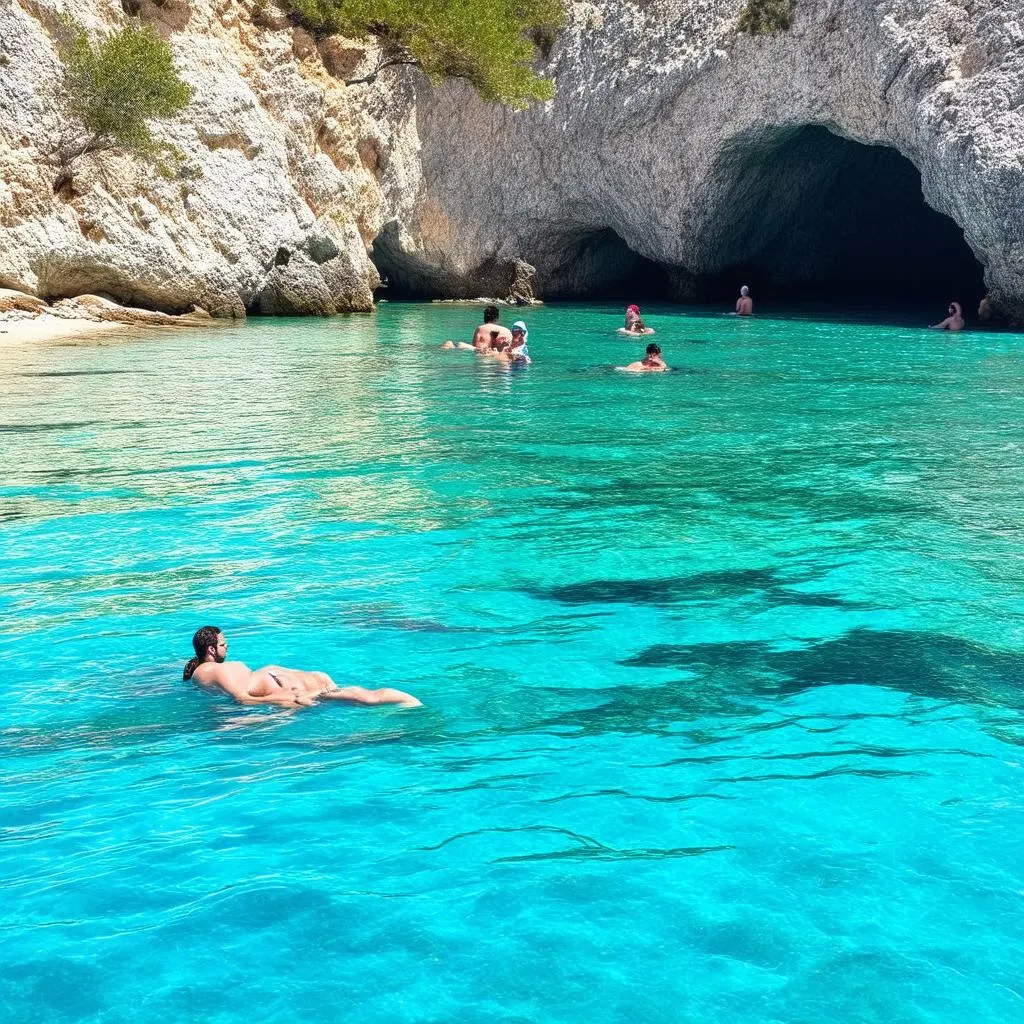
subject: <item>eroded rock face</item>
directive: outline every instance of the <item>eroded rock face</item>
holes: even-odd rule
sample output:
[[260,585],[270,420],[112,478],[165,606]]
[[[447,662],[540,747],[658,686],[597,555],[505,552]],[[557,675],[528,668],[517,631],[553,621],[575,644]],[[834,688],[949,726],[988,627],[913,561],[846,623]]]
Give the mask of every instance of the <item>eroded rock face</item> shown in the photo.
[[553,102],[518,114],[482,103],[460,82],[421,94],[417,108],[424,185],[415,208],[389,230],[374,257],[387,276],[419,292],[452,295],[481,294],[494,269],[523,258],[536,268],[535,290],[541,297],[599,292],[612,265],[640,257],[666,267],[676,295],[694,295],[695,282],[740,265],[798,286],[819,282],[825,266],[832,275],[859,273],[880,286],[916,259],[925,279],[946,272],[952,288],[960,278],[949,224],[914,209],[922,192],[928,206],[955,222],[983,270],[993,306],[1024,322],[1024,9],[1018,0],[978,0],[970,5],[944,0],[798,0],[794,28],[782,36],[751,38],[737,33],[738,0],[573,3],[572,20],[551,58],[558,91]]
[[[317,314],[370,309],[379,277],[365,250],[385,220],[383,190],[392,175],[395,189],[408,174],[400,160],[410,131],[411,89],[402,83],[348,88],[328,70],[314,39],[261,7],[253,24],[253,0],[130,0],[127,6],[171,44],[180,73],[195,89],[195,99],[182,117],[156,127],[154,133],[187,155],[180,173],[168,179],[134,158],[113,151],[82,157],[62,173],[53,154],[68,130],[55,93],[60,70],[53,42],[63,30],[57,16],[67,13],[98,34],[126,23],[125,6],[114,0],[0,0],[0,284],[51,299],[99,291],[126,303],[177,313],[197,305],[218,316],[241,316],[248,310]],[[334,71],[358,67],[360,46],[335,40],[325,52]],[[282,267],[279,252],[295,253],[295,260]]]
[[[737,267],[749,283],[804,294],[837,281],[875,290],[893,282],[912,290],[938,279],[952,290],[981,263],[994,310],[1024,322],[1024,11],[1016,0],[800,0],[791,32],[754,39],[737,33],[740,0],[570,1],[570,20],[546,68],[558,79],[555,100],[521,113],[487,105],[461,82],[431,90],[414,70],[387,72],[374,85],[344,86],[370,60],[358,42],[316,39],[255,0],[0,0],[0,284],[51,299],[97,291],[124,303],[178,313],[197,305],[220,317],[252,312],[322,315],[371,307],[378,266],[394,289],[441,297],[602,295],[624,281],[642,284],[658,273],[667,295],[692,300],[719,277],[735,287]],[[56,99],[58,15],[68,12],[96,32],[124,24],[126,6],[171,42],[181,73],[197,91],[188,113],[155,132],[188,156],[180,174],[168,180],[131,157],[109,152],[79,159],[63,174],[52,157],[67,128]]]

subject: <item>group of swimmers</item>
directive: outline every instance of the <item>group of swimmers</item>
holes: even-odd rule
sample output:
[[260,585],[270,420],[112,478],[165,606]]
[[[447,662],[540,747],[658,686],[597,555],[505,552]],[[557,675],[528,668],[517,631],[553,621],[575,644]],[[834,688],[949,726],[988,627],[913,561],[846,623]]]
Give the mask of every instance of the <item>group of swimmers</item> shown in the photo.
[[[500,313],[497,306],[489,305],[484,309],[483,322],[476,329],[471,343],[447,341],[440,347],[446,350],[458,349],[472,351],[484,357],[508,364],[524,366],[531,362],[527,345],[528,331],[524,321],[518,319],[509,330],[498,322]],[[662,357],[661,349],[656,343],[647,344],[644,358],[615,369],[627,372],[664,372],[670,369]],[[626,308],[624,326],[618,329],[619,334],[627,336],[653,335],[656,331],[644,323],[638,304],[631,304]],[[958,332],[964,329],[965,323],[960,302],[952,301],[948,307],[948,315],[942,322],[930,326],[935,329]],[[748,285],[742,285],[733,315],[741,317],[753,316],[753,302]]]
[[[484,308],[483,321],[476,329],[471,343],[448,340],[441,345],[442,350],[462,350],[474,352],[480,356],[515,366],[525,366],[531,363],[528,347],[528,330],[524,321],[516,320],[510,329],[498,323],[500,312],[497,306],[490,305]],[[669,369],[662,358],[660,346],[652,343],[648,345],[643,359],[615,369],[629,372],[663,372]],[[627,311],[627,329],[620,329],[620,333],[637,334],[655,334],[653,329],[645,327],[639,315],[639,306],[631,305]]]
[[[326,673],[301,671],[270,665],[254,671],[242,662],[226,661],[228,646],[223,632],[216,626],[203,626],[193,637],[194,656],[185,667],[182,678],[194,681],[206,689],[220,691],[244,704],[270,704],[288,708],[310,706],[322,699],[366,705],[390,704],[405,707],[417,707],[422,703],[406,692],[391,688],[368,689],[356,686],[340,687]],[[441,347],[446,350],[461,349],[511,365],[528,365],[531,361],[528,349],[528,332],[525,322],[517,320],[510,329],[499,324],[499,308],[491,304],[484,309],[483,322],[476,329],[471,343],[447,341]],[[642,359],[616,369],[628,372],[665,372],[669,369],[657,344],[649,343]],[[631,304],[626,309],[624,326],[618,330],[620,334],[638,336],[654,334],[654,329],[644,325],[638,304]],[[947,318],[930,328],[960,332],[965,325],[961,304],[955,301],[949,304]],[[748,286],[744,285],[736,302],[735,315],[747,317],[754,312]]]
[[475,352],[479,355],[512,365],[528,365],[531,361],[528,348],[528,330],[524,321],[520,320],[515,321],[510,329],[498,324],[499,310],[494,304],[484,308],[483,321],[476,329],[471,343],[447,341],[440,347],[445,350],[466,350]]
[[[654,329],[647,326],[642,319],[639,305],[631,304],[626,309],[624,326],[617,332],[626,335],[649,335],[655,333]],[[748,285],[743,285],[735,305],[735,315],[746,317],[753,315],[753,303]]]

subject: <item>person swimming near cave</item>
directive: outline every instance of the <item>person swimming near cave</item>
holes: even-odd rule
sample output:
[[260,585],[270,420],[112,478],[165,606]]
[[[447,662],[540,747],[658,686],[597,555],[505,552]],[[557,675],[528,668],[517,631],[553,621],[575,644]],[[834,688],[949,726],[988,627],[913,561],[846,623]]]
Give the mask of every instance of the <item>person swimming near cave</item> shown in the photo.
[[327,673],[302,671],[271,665],[252,671],[242,662],[226,660],[229,645],[223,633],[217,626],[203,626],[191,638],[195,655],[183,669],[183,681],[192,680],[204,688],[224,693],[243,704],[271,704],[286,707],[312,706],[317,699],[331,699],[366,705],[392,704],[407,707],[421,706],[421,701],[406,692],[391,688],[367,689],[359,686],[339,687]]
[[496,330],[501,338],[507,341],[511,341],[511,331],[498,323],[499,317],[499,310],[497,306],[489,305],[483,310],[483,322],[475,330],[472,341],[472,347],[479,351],[490,347],[491,333]]
[[930,325],[930,329],[945,330],[953,332],[958,332],[963,330],[965,326],[965,321],[962,312],[962,308],[959,302],[952,300],[947,309],[948,317],[939,323],[934,325]]
[[510,362],[521,365],[527,365],[531,363],[528,346],[528,329],[524,321],[518,320],[513,323],[511,330],[511,338],[509,349]]
[[524,321],[516,321],[511,330],[511,341],[501,337],[494,339],[492,349],[485,354],[500,362],[516,366],[525,366],[531,363],[527,344],[528,332]]
[[450,340],[443,343],[441,347],[444,351],[456,349],[486,354],[492,350],[491,335],[496,330],[499,336],[508,341],[512,340],[509,329],[498,323],[500,312],[496,305],[488,305],[483,312],[483,322],[475,330],[471,343],[457,342]]
[[631,318],[627,316],[627,324],[623,328],[619,328],[617,333],[628,336],[637,335],[651,335],[655,333],[654,329],[647,326],[639,314],[639,307],[635,306],[628,307],[636,311],[636,315]]
[[616,368],[625,372],[665,372],[670,369],[662,358],[661,349],[657,344],[651,343],[647,345],[644,358],[625,366]]
[[630,304],[626,309],[624,327],[627,331],[631,329],[635,321],[640,320],[640,307],[635,304]]
[[736,315],[743,316],[751,316],[753,313],[753,302],[749,294],[749,286],[743,285],[740,290],[740,295],[736,302],[735,311]]

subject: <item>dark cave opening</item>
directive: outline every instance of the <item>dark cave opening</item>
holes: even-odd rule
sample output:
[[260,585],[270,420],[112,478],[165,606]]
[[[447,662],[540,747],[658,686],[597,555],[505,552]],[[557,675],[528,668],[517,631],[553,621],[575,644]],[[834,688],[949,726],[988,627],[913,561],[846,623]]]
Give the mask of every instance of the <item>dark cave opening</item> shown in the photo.
[[[535,249],[521,254],[538,271],[534,284],[537,297],[549,300],[610,299],[666,299],[670,293],[670,270],[637,254],[611,229],[594,229],[552,224]],[[398,243],[398,225],[390,222],[375,240],[371,255],[384,284],[375,297],[397,299],[505,297],[516,282],[516,268],[513,260],[488,257],[468,272],[459,273],[433,267],[415,255],[404,253]]]
[[889,147],[867,145],[844,139],[819,126],[807,126],[731,150],[721,160],[731,215],[710,228],[704,246],[719,269],[696,278],[698,301],[726,301],[735,297],[740,284],[747,283],[756,296],[790,302],[839,301],[848,306],[929,301],[944,306],[947,300],[958,299],[970,313],[985,292],[983,269],[968,246],[957,223],[928,206],[922,194],[920,174],[910,161]]
[[[804,306],[835,302],[848,309],[929,305],[938,319],[948,301],[958,299],[969,316],[985,292],[983,270],[956,223],[926,204],[916,166],[892,148],[852,142],[816,125],[772,131],[735,144],[721,155],[712,180],[707,222],[698,228],[696,263],[702,271],[658,263],[637,254],[614,230],[552,222],[518,255],[538,269],[534,285],[537,297],[552,300],[591,300],[684,301],[732,305],[741,284],[749,285],[756,300]],[[397,225],[392,223],[377,237],[372,256],[388,286],[377,295],[392,298],[465,298],[506,295],[515,274],[514,261],[489,258],[467,272],[455,273],[400,249]]]
[[538,289],[541,298],[555,300],[577,300],[582,299],[640,301],[669,300],[672,296],[671,271],[663,265],[645,258],[633,251],[614,230],[607,228],[596,231],[552,233],[552,241],[557,240],[553,258],[540,262]]

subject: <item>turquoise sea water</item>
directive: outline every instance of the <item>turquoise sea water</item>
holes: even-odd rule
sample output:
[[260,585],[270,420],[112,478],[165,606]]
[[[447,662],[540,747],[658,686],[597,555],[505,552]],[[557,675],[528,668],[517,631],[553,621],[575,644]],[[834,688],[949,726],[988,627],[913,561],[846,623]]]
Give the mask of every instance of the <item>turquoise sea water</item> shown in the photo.
[[[909,327],[777,318],[746,321],[669,309],[646,312],[675,374],[632,378],[609,370],[642,348],[616,335],[619,307],[554,307],[528,311],[534,366],[516,373],[436,345],[469,334],[476,308],[385,305],[372,318],[260,322],[210,332],[5,350],[0,373],[0,644],[5,686],[0,742],[0,1015],[11,1021],[153,1022],[632,1021],[1024,1021],[1024,727],[1024,482],[1024,337],[974,333],[954,338]],[[226,630],[234,658],[326,669],[340,681],[408,688],[427,704],[421,711],[320,707],[298,713],[238,708],[180,682],[192,630],[210,621]]]

